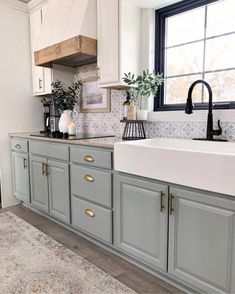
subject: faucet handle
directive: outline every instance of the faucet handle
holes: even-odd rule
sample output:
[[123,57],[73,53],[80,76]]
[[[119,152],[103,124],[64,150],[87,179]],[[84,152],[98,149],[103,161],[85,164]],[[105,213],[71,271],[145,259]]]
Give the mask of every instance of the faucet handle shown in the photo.
[[222,128],[220,122],[220,120],[218,120],[218,129],[217,130],[213,130],[213,135],[214,135],[218,136],[222,134]]

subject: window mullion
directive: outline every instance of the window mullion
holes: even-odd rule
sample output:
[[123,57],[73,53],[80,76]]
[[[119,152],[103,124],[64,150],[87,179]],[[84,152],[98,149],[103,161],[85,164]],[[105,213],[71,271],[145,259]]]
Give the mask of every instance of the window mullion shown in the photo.
[[[202,76],[203,81],[205,78],[205,71],[206,55],[206,38],[207,22],[207,6],[205,6],[205,17],[204,30],[204,34],[203,51],[203,61]],[[204,87],[202,87],[202,103],[204,103]]]

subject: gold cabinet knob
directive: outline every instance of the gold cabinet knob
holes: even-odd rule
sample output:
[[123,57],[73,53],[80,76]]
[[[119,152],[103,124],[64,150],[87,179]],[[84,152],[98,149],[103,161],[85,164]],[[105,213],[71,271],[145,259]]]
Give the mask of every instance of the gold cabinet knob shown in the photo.
[[16,144],[15,147],[17,149],[21,149],[21,145],[20,144]]
[[84,158],[85,161],[88,162],[94,162],[94,158],[90,155],[86,155]]
[[94,178],[90,175],[85,175],[84,178],[87,182],[94,182]]
[[89,209],[85,209],[85,214],[90,217],[95,217],[95,213],[91,210]]

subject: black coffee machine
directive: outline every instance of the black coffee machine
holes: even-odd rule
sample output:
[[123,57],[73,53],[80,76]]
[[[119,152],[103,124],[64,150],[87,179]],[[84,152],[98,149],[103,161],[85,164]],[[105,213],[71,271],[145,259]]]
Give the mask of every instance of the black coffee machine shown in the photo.
[[51,133],[58,132],[59,130],[58,125],[60,117],[60,114],[57,108],[53,102],[44,102],[43,105],[44,126],[44,131],[40,131],[40,133]]

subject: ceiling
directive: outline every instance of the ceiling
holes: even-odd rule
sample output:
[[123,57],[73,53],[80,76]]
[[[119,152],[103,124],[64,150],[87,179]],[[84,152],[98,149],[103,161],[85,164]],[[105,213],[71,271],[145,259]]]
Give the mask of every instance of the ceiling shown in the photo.
[[153,8],[157,9],[174,3],[182,1],[183,0],[129,0],[129,1],[133,2],[138,5],[144,8]]
[[[151,8],[158,8],[172,4],[176,2],[183,1],[181,0],[129,0],[139,5],[139,6]],[[32,0],[19,0],[19,1],[27,3],[31,1]]]

